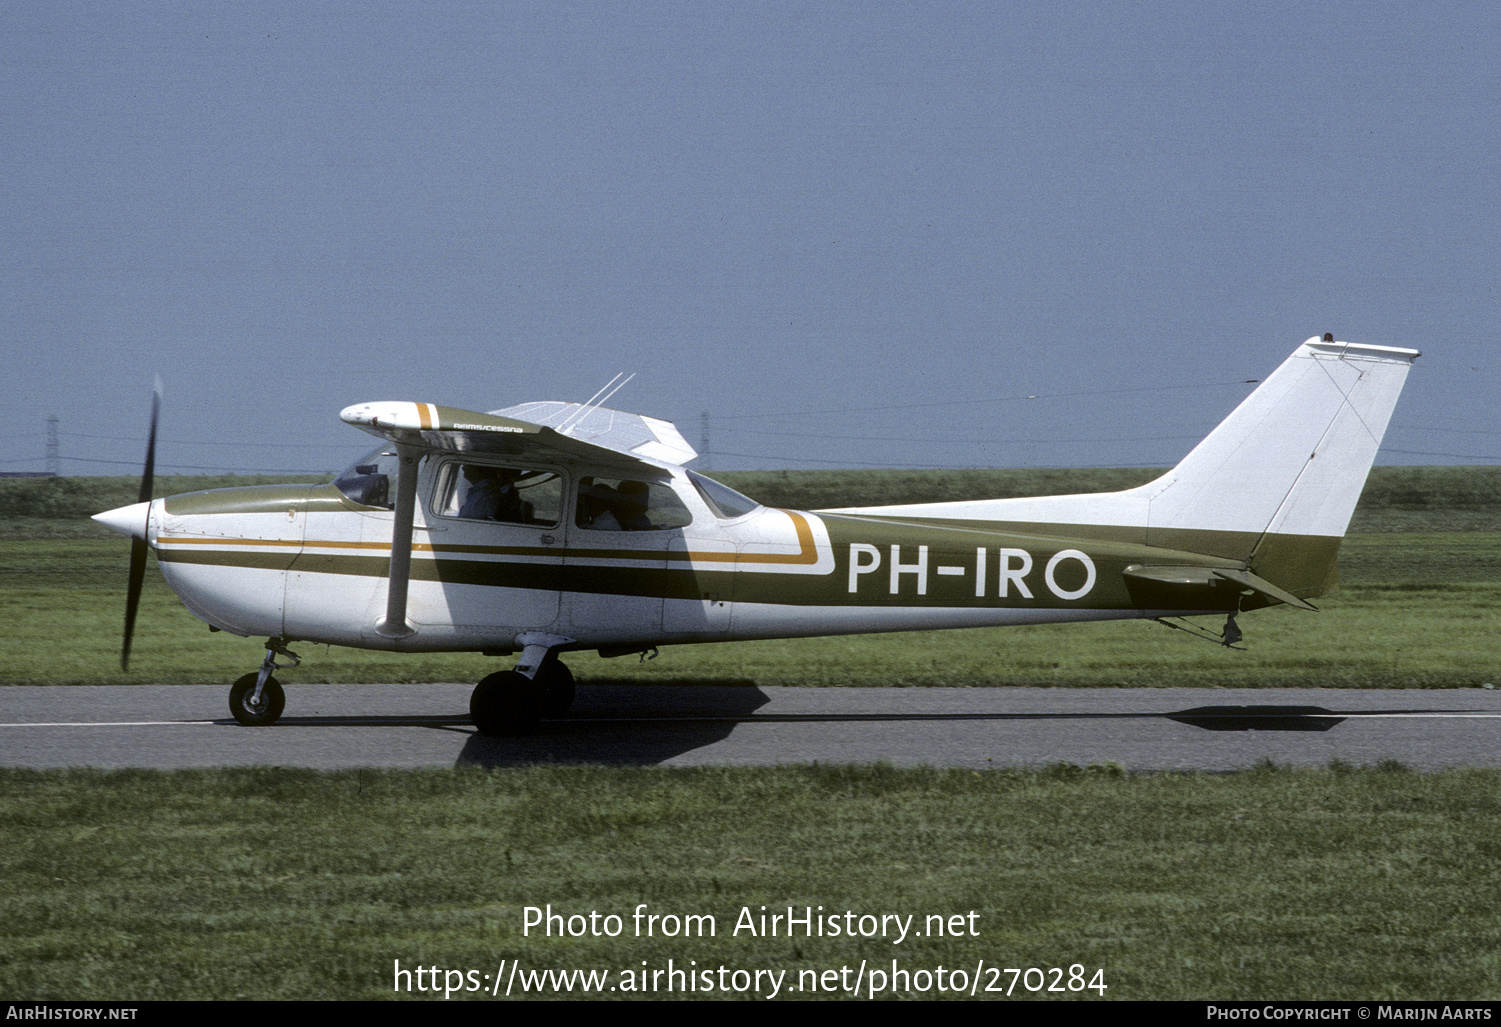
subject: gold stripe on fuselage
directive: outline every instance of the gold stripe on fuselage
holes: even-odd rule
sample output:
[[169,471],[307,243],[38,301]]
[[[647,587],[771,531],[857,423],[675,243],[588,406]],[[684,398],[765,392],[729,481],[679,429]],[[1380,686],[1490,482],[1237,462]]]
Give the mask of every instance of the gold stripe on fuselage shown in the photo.
[[[413,542],[413,552],[479,556],[556,555],[571,559],[658,560],[757,565],[811,566],[818,562],[819,556],[812,529],[805,517],[793,511],[783,511],[793,520],[800,552],[787,554],[690,551],[681,553],[631,550],[465,545],[422,543]],[[298,547],[310,550],[329,549],[356,550],[386,554],[391,550],[387,542],[252,539],[193,536],[159,536],[158,545],[174,546],[181,545],[234,547]]]
[[749,564],[767,564],[809,566],[817,564],[819,556],[811,527],[804,516],[794,511],[783,510],[793,521],[800,550],[797,554],[749,554],[741,552],[731,553],[690,551],[685,554],[691,562]]

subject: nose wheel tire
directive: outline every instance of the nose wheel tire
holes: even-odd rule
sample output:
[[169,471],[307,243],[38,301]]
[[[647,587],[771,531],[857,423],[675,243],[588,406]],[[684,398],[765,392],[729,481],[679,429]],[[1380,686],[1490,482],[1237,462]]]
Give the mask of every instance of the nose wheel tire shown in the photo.
[[258,674],[250,673],[238,679],[232,687],[229,697],[230,710],[236,721],[245,726],[263,726],[273,724],[283,712],[285,701],[283,689],[274,677],[267,677],[258,703],[252,703],[251,698],[255,690]]

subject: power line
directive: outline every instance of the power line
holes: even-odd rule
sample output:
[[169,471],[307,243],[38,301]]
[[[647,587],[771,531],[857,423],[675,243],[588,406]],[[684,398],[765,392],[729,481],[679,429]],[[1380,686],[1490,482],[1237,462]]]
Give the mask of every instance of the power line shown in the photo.
[[1476,434],[1501,435],[1501,429],[1480,429],[1476,428],[1464,429],[1429,427],[1424,427],[1413,425],[1392,424],[1391,428],[1397,430],[1425,431],[1460,434]]
[[720,420],[737,420],[773,417],[798,417],[831,414],[862,413],[889,410],[903,410],[1013,402],[1041,399],[1078,398],[1095,396],[1227,387],[1231,385],[1259,384],[1259,378],[1225,382],[1170,386],[1154,386],[1084,391],[1065,393],[1047,393],[1023,396],[1019,395],[967,400],[959,400],[808,411],[733,415],[717,415]]
[[[280,469],[231,467],[223,465],[187,465],[158,462],[158,468],[162,470],[170,469],[227,473],[276,474],[306,474],[324,476],[333,473],[326,469],[318,470],[310,470],[305,468],[289,469]],[[65,461],[76,463],[99,464],[140,468],[143,464],[137,460],[113,460],[98,458],[64,457]],[[33,461],[14,461],[18,462],[35,462]]]
[[1382,448],[1381,453],[1409,455],[1431,456],[1464,459],[1487,460],[1501,460],[1501,456],[1490,454],[1486,455],[1476,454],[1465,454],[1395,449]]
[[1131,442],[1200,440],[1204,434],[1140,437],[1136,436],[1128,437],[1119,436],[1099,437],[983,438],[957,438],[947,435],[920,437],[875,437],[867,435],[845,435],[793,432],[784,432],[737,428],[729,428],[731,433],[817,439],[847,440],[871,442],[976,444],[1009,444]]
[[718,455],[779,462],[812,463],[844,467],[851,466],[897,469],[961,469],[942,465],[901,463],[897,464],[849,460],[835,460],[777,455],[751,454],[737,453],[720,450]]
[[[305,449],[336,449],[351,451],[357,447],[357,439],[351,443],[339,444],[280,443],[270,442],[213,442],[198,440],[170,439],[160,439],[159,442],[166,444],[194,446],[226,447],[239,449],[248,448]],[[145,443],[145,436],[123,436],[68,432],[59,433],[65,437]]]

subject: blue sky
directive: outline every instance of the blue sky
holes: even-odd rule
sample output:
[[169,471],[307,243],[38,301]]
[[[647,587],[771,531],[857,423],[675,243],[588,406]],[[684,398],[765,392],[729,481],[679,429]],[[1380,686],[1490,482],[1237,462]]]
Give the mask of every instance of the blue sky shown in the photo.
[[1312,335],[1423,349],[1385,442],[1382,463],[1501,462],[1501,350],[1494,336],[1501,230],[1501,16],[1493,4],[935,4],[309,3],[231,4],[12,2],[0,7],[0,338],[7,378],[0,470],[42,470],[47,417],[57,416],[64,473],[128,473],[141,458],[151,382],[159,371],[167,388],[159,460],[163,469],[336,470],[365,445],[336,415],[351,402],[405,398],[484,410],[536,399],[584,400],[619,370],[638,373],[611,405],[674,420],[695,445],[706,413],[714,468],[1171,465],[1302,340]]

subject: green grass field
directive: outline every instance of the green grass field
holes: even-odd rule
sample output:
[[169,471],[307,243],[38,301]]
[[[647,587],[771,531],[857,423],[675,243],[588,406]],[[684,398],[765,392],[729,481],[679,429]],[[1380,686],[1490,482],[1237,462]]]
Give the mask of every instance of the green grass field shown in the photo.
[[[0,772],[0,993],[19,998],[390,998],[395,964],[487,973],[516,959],[525,970],[633,970],[689,966],[787,970],[785,998],[826,971],[859,966],[963,970],[982,985],[1008,982],[976,967],[1102,970],[1106,999],[1501,998],[1501,875],[1497,874],[1498,771],[1419,774],[1394,768],[1130,777],[1108,768],[975,772],[819,767],[677,770],[581,768],[408,772]],[[732,931],[745,907],[758,919],[761,906],[909,916],[977,914],[959,937],[766,937]],[[619,914],[619,937],[523,936],[524,907],[550,905],[562,914]],[[633,937],[631,913],[643,902],[650,912],[714,916],[714,937]],[[1098,991],[1034,995],[1018,984],[1012,997],[1099,1000]],[[475,989],[452,998],[491,998]]]

